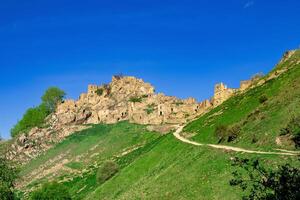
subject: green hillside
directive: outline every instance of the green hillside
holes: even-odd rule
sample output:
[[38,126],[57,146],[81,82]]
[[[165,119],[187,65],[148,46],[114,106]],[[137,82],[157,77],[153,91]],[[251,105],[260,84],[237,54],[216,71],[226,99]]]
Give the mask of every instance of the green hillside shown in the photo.
[[[293,165],[299,165],[296,156],[247,154],[217,149],[205,146],[195,146],[183,143],[175,138],[171,133],[164,135],[146,130],[145,126],[122,122],[112,125],[94,125],[89,129],[73,134],[38,158],[33,160],[23,167],[21,171],[21,179],[18,187],[22,196],[26,199],[29,192],[37,188],[43,183],[55,180],[62,183],[69,188],[71,194],[74,199],[125,199],[199,199],[203,200],[220,199],[231,200],[240,199],[243,194],[241,190],[229,185],[234,169],[231,165],[233,157],[252,158],[258,158],[267,166],[273,168],[280,164],[289,163]],[[300,56],[300,51],[297,51],[291,58],[276,67],[279,69],[289,68],[278,77],[267,81],[266,83],[231,98],[221,105],[187,125],[184,129],[184,135],[191,140],[207,144],[215,144],[219,142],[223,144],[257,150],[278,151],[277,149],[284,149],[295,150],[295,143],[290,139],[291,133],[283,134],[283,130],[290,127],[291,120],[300,115],[300,68],[299,64]],[[112,160],[119,165],[119,172],[110,179],[101,184],[96,181],[97,170],[108,160]],[[237,133],[236,137],[230,141],[226,139],[221,141],[215,133],[220,126],[226,127],[226,131]],[[279,135],[282,141],[280,145],[276,143],[276,139]],[[237,127],[234,131],[232,127]],[[268,75],[264,79],[268,79]]]
[[[217,143],[219,139],[216,137],[215,132],[216,128],[221,125],[236,126],[240,129],[237,139],[230,143],[230,145],[255,149],[268,149],[279,148],[281,147],[275,144],[276,137],[280,136],[281,129],[285,128],[294,117],[300,116],[300,63],[298,62],[300,59],[300,51],[298,50],[291,58],[277,66],[276,69],[288,68],[289,69],[277,78],[269,80],[264,84],[248,91],[248,92],[234,96],[215,109],[189,124],[185,127],[185,131],[193,135],[193,140],[205,143]],[[294,148],[294,144],[283,144],[282,148]],[[267,75],[264,79],[268,79]]]
[[[20,186],[24,192],[35,188],[38,185],[53,180],[64,182],[69,186],[74,195],[80,198],[82,194],[92,190],[96,187],[95,171],[103,163],[108,160],[115,160],[132,151],[144,147],[145,145],[158,140],[161,134],[147,131],[144,126],[131,124],[125,122],[115,124],[113,125],[103,125],[105,124],[94,125],[90,128],[73,134],[38,158],[33,160],[23,167],[20,174],[22,178]],[[128,164],[125,162],[131,162],[131,158],[123,161],[123,165]],[[82,190],[86,183],[89,186]]]

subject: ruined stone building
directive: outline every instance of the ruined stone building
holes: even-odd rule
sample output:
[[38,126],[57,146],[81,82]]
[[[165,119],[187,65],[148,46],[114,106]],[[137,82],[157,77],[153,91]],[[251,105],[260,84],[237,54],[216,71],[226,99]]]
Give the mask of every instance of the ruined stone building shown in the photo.
[[[152,85],[134,77],[127,76],[125,77],[113,77],[111,84],[96,86],[98,85],[89,85],[87,93],[81,94],[78,100],[67,100],[63,103],[59,105],[55,114],[60,124],[68,124],[73,123],[80,124],[87,123],[85,124],[108,123],[115,123],[119,121],[127,120],[134,123],[143,124],[152,124],[156,125],[161,124],[177,124],[184,123],[200,115],[209,109],[219,105],[236,93],[238,89],[227,88],[227,86],[222,83],[216,85],[215,88],[214,96],[211,101],[207,100],[199,103],[193,98],[189,98],[184,100],[162,94],[163,93],[156,94],[153,86]],[[241,82],[241,90],[244,90],[250,86],[250,82]]]

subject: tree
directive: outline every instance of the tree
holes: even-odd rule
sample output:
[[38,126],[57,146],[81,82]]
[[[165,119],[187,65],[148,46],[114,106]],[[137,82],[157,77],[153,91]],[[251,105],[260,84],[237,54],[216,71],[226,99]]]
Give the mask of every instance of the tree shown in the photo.
[[43,125],[45,122],[46,117],[50,114],[55,111],[57,104],[62,101],[65,95],[65,92],[56,87],[52,87],[48,89],[47,89],[42,97],[42,102],[39,106],[31,108],[28,109],[23,116],[11,130],[11,137],[15,137],[21,133],[26,133],[35,127],[39,127]]
[[61,184],[54,182],[50,183],[48,183],[44,184],[41,188],[31,193],[30,198],[30,200],[70,200],[72,199],[67,187]]
[[230,186],[238,186],[247,194],[242,198],[245,200],[296,200],[300,199],[300,169],[287,164],[279,166],[277,170],[266,169],[257,159],[252,160],[248,159],[244,159],[236,158],[234,161],[233,166],[239,166],[238,170],[234,171],[233,174],[234,178],[230,182]]
[[119,171],[119,167],[118,164],[112,161],[108,161],[106,162],[105,162],[103,166],[100,168],[99,169],[97,173],[97,179],[98,183],[102,184],[103,183],[111,178]]
[[49,110],[50,112],[54,112],[58,103],[62,102],[66,94],[64,91],[56,87],[51,87],[47,89],[42,97],[42,100],[43,102]]
[[23,133],[27,133],[31,129],[34,127],[38,127],[44,124],[45,120],[45,119],[50,113],[50,112],[45,104],[42,104],[38,106],[33,108],[29,108],[25,113],[22,118],[11,130],[11,136],[14,137],[18,135],[23,132]]
[[18,172],[17,168],[10,163],[6,158],[2,157],[0,157],[0,194],[1,200],[11,200],[15,199],[14,191],[15,181],[18,176]]

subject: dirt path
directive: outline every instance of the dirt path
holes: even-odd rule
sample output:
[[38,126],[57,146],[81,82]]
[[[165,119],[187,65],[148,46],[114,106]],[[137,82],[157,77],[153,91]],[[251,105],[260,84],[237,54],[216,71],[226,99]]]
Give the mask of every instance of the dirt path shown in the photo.
[[189,140],[181,136],[180,134],[182,131],[184,127],[184,125],[180,126],[179,126],[175,132],[173,134],[177,139],[185,143],[190,144],[196,146],[207,146],[218,149],[222,149],[231,151],[247,153],[254,154],[274,155],[282,155],[295,156],[300,155],[300,152],[292,151],[285,150],[281,149],[282,152],[275,152],[259,151],[249,150],[241,148],[223,145],[208,144],[204,144],[192,141]]

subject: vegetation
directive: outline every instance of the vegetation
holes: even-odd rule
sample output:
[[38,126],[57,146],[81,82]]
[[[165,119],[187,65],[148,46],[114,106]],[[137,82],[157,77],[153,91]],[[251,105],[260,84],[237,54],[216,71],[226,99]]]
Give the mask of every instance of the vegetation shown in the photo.
[[50,112],[54,112],[58,103],[62,102],[66,94],[64,91],[56,87],[51,87],[47,89],[44,94],[41,98],[43,103]]
[[104,91],[104,89],[102,88],[98,88],[96,91],[96,93],[98,96],[102,96],[102,95]]
[[261,104],[266,102],[268,99],[269,98],[265,95],[263,95],[259,97],[259,101]]
[[137,103],[141,103],[143,99],[142,97],[138,97],[134,96],[135,97],[131,97],[129,98],[129,102]]
[[[258,86],[238,95],[234,96],[226,101],[221,105],[208,112],[189,124],[184,129],[185,132],[193,133],[193,140],[202,143],[217,143],[221,140],[215,132],[218,125],[223,125],[229,127],[239,123],[240,127],[240,131],[238,139],[232,145],[252,149],[269,150],[279,148],[275,141],[280,134],[282,128],[286,127],[292,117],[300,115],[300,64],[295,64],[300,58],[300,51],[297,51],[289,60],[277,66],[277,70],[285,67],[289,67],[289,69],[275,79],[267,80],[265,84]],[[265,95],[269,99],[263,103],[260,103],[259,98]],[[285,146],[285,148],[292,150],[296,148],[291,144],[290,146]],[[223,142],[227,142],[225,138]]]
[[243,190],[245,195],[243,197],[244,200],[296,200],[300,199],[300,168],[293,167],[288,164],[281,165],[277,170],[268,169],[263,166],[257,159],[242,159],[236,158],[234,161],[233,166],[240,168],[233,172],[234,178],[230,181],[230,185],[235,186],[239,186]]
[[119,168],[118,164],[112,161],[108,161],[104,163],[102,167],[100,167],[97,173],[97,180],[99,184],[101,184],[113,177],[119,170]]
[[[287,192],[287,197],[292,198],[290,191],[294,190],[296,195],[299,189],[291,187],[298,184],[300,164],[297,157],[290,156],[249,154],[214,149],[208,146],[195,146],[178,141],[172,134],[161,135],[147,130],[145,126],[122,122],[111,125],[98,124],[72,135],[23,167],[21,173],[25,186],[20,189],[24,191],[29,191],[39,185],[48,182],[49,177],[61,183],[67,187],[73,199],[163,199],[219,199],[238,200],[249,197],[254,190],[253,196],[264,198],[266,193],[260,187],[265,188],[268,194],[275,195]],[[294,64],[293,59],[300,59],[300,51],[290,59],[277,67],[290,66],[290,69],[276,79],[268,80],[265,84],[249,90],[231,98],[216,108],[203,115],[186,126],[184,131],[193,135],[192,140],[210,144],[219,142],[222,135],[224,143],[232,142],[228,145],[257,150],[275,150],[278,146],[275,141],[284,127],[292,130],[295,123],[292,116],[300,116],[300,67]],[[113,160],[118,167],[118,173],[112,178],[107,179],[104,184],[98,184],[97,177],[107,160]],[[239,161],[236,158],[236,165],[232,166],[232,160],[238,156],[244,165],[238,165]],[[260,103],[259,99],[263,94],[269,98],[264,103]],[[268,181],[260,175],[256,175],[262,168]],[[295,150],[293,146],[284,145],[279,148]],[[32,178],[32,172],[43,175]],[[241,188],[245,184],[245,191]],[[231,171],[236,171],[233,176]],[[254,162],[257,158],[260,162]],[[284,179],[288,180],[286,185]],[[43,173],[38,173],[40,169]]]
[[28,109],[23,116],[21,120],[17,122],[17,123],[11,130],[11,137],[15,137],[21,133],[26,133],[32,129],[34,127],[39,127],[43,126],[46,118],[50,113],[54,111],[58,103],[62,101],[65,94],[63,91],[55,87],[54,87],[47,89],[42,97],[42,102],[39,106],[31,108]]
[[14,189],[15,185],[16,178],[18,177],[18,171],[16,167],[12,165],[13,164],[6,159],[2,157],[0,157],[0,194],[1,200],[11,200],[15,199]]
[[30,196],[30,200],[70,200],[72,199],[70,193],[69,195],[68,189],[67,187],[61,184],[54,182],[52,183],[48,183],[44,184],[41,188],[33,192],[32,193]]
[[224,142],[222,141],[227,140],[227,142],[231,142],[235,140],[236,140],[240,133],[241,129],[239,125],[228,126],[224,125],[220,125],[216,127],[215,134],[219,139],[219,143]]
[[119,74],[117,74],[113,76],[115,79],[119,80],[123,78],[125,76],[121,73]]
[[153,103],[146,106],[148,107],[145,109],[145,111],[148,115],[149,114],[153,113],[155,110],[155,104]]
[[288,135],[292,136],[292,140],[294,141],[296,148],[299,148],[300,146],[300,116],[296,116],[298,117],[292,117],[292,118],[289,122],[285,128],[281,129],[281,135]]
[[42,104],[38,106],[33,108],[29,108],[25,113],[22,118],[11,130],[11,136],[14,137],[18,135],[23,132],[23,133],[27,133],[27,132],[34,127],[41,127],[44,123],[45,119],[50,113],[50,112],[45,104]]
[[[97,176],[98,169],[108,160],[115,160],[120,157],[116,162],[120,167],[120,169],[128,165],[136,159],[140,154],[137,154],[129,159],[121,159],[122,152],[127,151],[129,152],[138,145],[148,144],[157,139],[161,136],[154,132],[147,131],[145,127],[141,125],[130,124],[125,121],[110,125],[102,124],[94,125],[90,128],[73,134],[66,138],[63,142],[56,145],[41,156],[33,160],[24,166],[22,168],[21,173],[20,173],[27,185],[26,190],[34,188],[38,185],[48,182],[47,176],[54,176],[56,181],[61,182],[68,188],[73,199],[82,199],[88,194],[98,187]],[[42,165],[44,171],[51,171],[61,160],[68,160],[68,163],[65,163],[63,168],[52,172],[49,174],[45,173],[44,176],[37,179],[32,179],[31,173],[38,171]],[[68,170],[73,170],[82,172],[82,174],[73,174]],[[59,158],[58,162],[47,162],[50,160],[56,160]],[[68,180],[67,182],[63,180]]]

